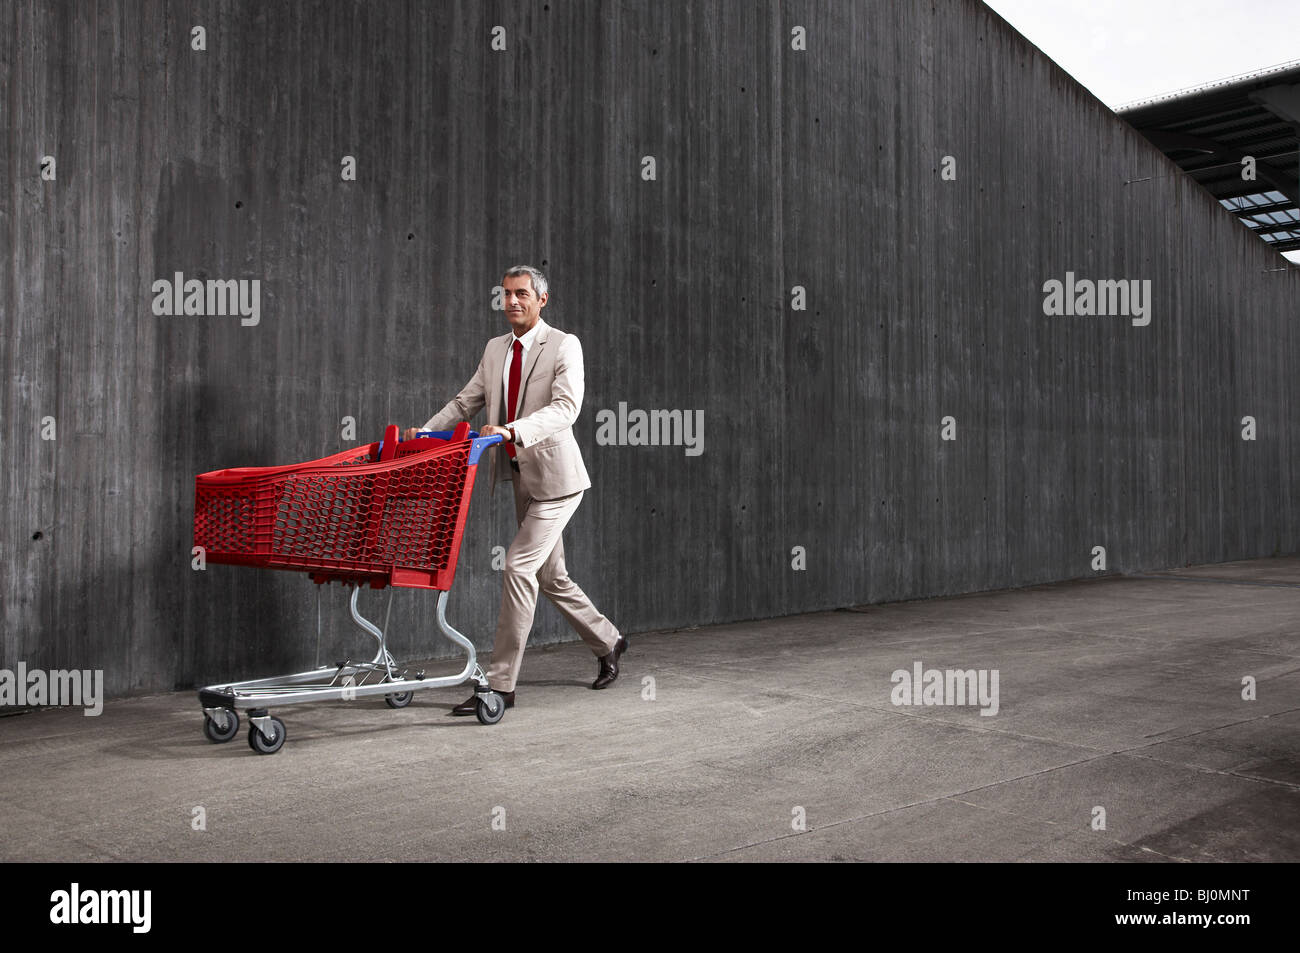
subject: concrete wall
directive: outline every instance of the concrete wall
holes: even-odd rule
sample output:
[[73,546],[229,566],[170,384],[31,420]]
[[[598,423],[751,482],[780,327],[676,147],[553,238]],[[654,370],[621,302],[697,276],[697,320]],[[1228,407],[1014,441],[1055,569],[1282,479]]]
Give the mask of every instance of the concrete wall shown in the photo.
[[[339,586],[320,593],[303,576],[223,566],[190,569],[193,476],[211,468],[296,462],[378,438],[385,423],[419,424],[471,376],[485,340],[506,327],[490,296],[505,265],[532,261],[552,276],[548,321],[582,337],[588,392],[577,432],[594,484],[565,539],[572,576],[628,632],[1090,576],[1093,546],[1105,546],[1110,572],[1297,552],[1297,276],[1146,142],[980,3],[259,2],[12,2],[0,20],[0,208],[3,383],[0,387],[3,666],[104,668],[110,693],[152,691],[287,670],[355,647]],[[449,616],[482,646],[490,640],[501,586],[490,553],[513,535],[509,502],[477,492]],[[1119,317],[1045,317],[1042,284],[1065,275],[1152,281],[1150,325]],[[262,281],[261,318],[155,316],[151,283],[174,274]],[[596,445],[596,412],[623,402],[631,408],[703,410],[705,449]],[[404,589],[393,599],[399,653],[429,654],[433,595]],[[533,635],[539,644],[572,636],[549,606]],[[357,181],[340,179],[342,156],[357,157]],[[1258,440],[1240,439],[1244,415],[1258,419]],[[191,50],[192,26],[206,27],[206,51]],[[339,437],[345,415],[358,422],[356,441]],[[506,51],[491,49],[493,26],[505,26]],[[56,157],[56,180],[41,179],[44,155]],[[792,287],[806,288],[806,310],[792,309]],[[806,548],[806,570],[791,568],[794,546]],[[657,179],[643,180],[643,156],[655,157]],[[940,177],[946,155],[956,159],[956,180]],[[940,439],[949,414],[958,439]]]

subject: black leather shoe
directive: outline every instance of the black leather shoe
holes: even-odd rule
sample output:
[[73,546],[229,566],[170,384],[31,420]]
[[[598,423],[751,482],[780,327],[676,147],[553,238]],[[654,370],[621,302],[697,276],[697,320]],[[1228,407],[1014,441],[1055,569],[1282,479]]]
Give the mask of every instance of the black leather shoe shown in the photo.
[[628,650],[629,645],[625,637],[620,637],[613,650],[606,655],[598,659],[600,667],[598,676],[591,687],[597,690],[606,688],[616,680],[619,674],[619,660],[622,654]]
[[[456,706],[451,710],[451,714],[459,716],[472,715],[476,715],[479,698],[477,694],[472,696],[464,702]],[[504,700],[506,709],[514,708],[515,695],[515,691],[509,692],[497,692]]]

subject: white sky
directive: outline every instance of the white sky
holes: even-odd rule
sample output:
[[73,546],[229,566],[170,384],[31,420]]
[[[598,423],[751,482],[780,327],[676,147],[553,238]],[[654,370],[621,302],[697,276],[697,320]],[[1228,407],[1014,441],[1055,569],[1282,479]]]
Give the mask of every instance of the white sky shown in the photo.
[[[1043,0],[983,0],[990,7],[1111,108],[1300,59],[1300,0]],[[1285,254],[1288,259],[1300,263],[1299,251]]]
[[983,0],[989,6],[1110,107],[1300,59],[1300,0],[1032,0]]

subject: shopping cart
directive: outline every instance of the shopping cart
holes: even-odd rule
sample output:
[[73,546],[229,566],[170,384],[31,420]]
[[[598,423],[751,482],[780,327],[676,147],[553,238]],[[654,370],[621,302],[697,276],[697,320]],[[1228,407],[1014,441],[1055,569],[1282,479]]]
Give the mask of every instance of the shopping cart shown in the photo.
[[[194,540],[208,562],[307,572],[318,585],[338,581],[353,588],[349,606],[353,622],[377,642],[376,654],[369,662],[346,659],[332,666],[290,675],[208,686],[199,691],[206,737],[217,744],[229,741],[239,732],[239,710],[249,718],[248,745],[259,754],[274,754],[287,738],[283,721],[269,713],[269,707],[330,700],[349,700],[382,695],[392,709],[408,706],[415,691],[474,683],[479,722],[494,725],[505,713],[504,699],[490,688],[471,641],[447,623],[445,614],[478,463],[483,450],[501,441],[500,436],[480,437],[463,422],[452,432],[422,432],[414,439],[399,443],[398,427],[389,426],[380,442],[305,463],[280,467],[223,469],[196,477]],[[457,675],[428,678],[400,667],[388,650],[386,632],[358,612],[358,596],[366,583],[377,590],[389,586],[440,590],[435,613],[439,630],[469,656]]]

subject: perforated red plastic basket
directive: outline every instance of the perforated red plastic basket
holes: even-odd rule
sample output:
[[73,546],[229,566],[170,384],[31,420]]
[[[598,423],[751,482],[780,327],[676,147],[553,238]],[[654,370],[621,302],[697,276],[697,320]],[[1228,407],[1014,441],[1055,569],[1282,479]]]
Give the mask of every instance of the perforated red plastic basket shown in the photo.
[[454,433],[398,443],[396,427],[389,427],[383,441],[305,463],[279,467],[225,469],[202,474],[196,478],[194,544],[205,548],[205,561],[308,572],[317,583],[335,580],[448,591],[452,584],[480,452],[500,438],[476,438],[463,423]]

